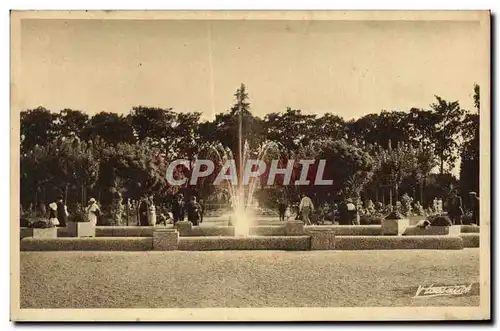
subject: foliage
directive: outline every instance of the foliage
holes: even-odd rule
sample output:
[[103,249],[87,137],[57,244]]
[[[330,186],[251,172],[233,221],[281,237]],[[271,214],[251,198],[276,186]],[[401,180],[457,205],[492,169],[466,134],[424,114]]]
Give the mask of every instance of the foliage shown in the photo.
[[406,194],[404,194],[401,198],[401,213],[405,216],[411,216],[412,212],[412,205],[413,199]]
[[89,220],[87,214],[81,209],[77,209],[69,215],[68,221],[71,222],[89,222]]
[[29,229],[30,228],[52,228],[56,226],[48,219],[40,218],[28,224]]
[[[383,111],[347,121],[331,112],[319,116],[302,109],[288,107],[282,111],[268,113],[263,119],[253,115],[247,87],[242,83],[234,95],[234,102],[226,112],[215,114],[213,119],[200,122],[200,112],[177,112],[170,108],[134,106],[126,116],[103,111],[90,117],[83,111],[68,109],[55,113],[41,107],[21,112],[21,133],[20,184],[22,205],[45,203],[62,194],[67,198],[68,205],[75,202],[86,203],[90,193],[106,206],[114,200],[110,188],[133,200],[155,191],[161,201],[168,202],[172,194],[181,191],[187,196],[196,195],[214,203],[225,203],[229,198],[228,187],[210,185],[223,163],[213,153],[214,145],[228,148],[235,157],[238,151],[240,126],[242,131],[242,140],[247,140],[249,156],[257,155],[265,144],[273,143],[276,147],[263,159],[278,158],[282,167],[290,160],[294,161],[292,181],[299,179],[302,167],[296,162],[300,159],[327,159],[327,165],[323,178],[333,180],[332,186],[286,186],[278,179],[275,188],[266,187],[264,174],[264,183],[256,191],[264,204],[282,190],[291,201],[299,199],[299,193],[307,193],[317,203],[338,201],[341,195],[387,203],[392,195],[393,204],[403,195],[411,196],[426,207],[432,198],[445,195],[460,184],[460,192],[463,197],[470,191],[479,191],[479,86],[475,84],[473,97],[475,112],[465,112],[456,101],[448,101],[438,96],[428,109],[413,108],[409,110]],[[170,186],[164,177],[168,163],[176,158],[186,158],[193,164],[197,159],[210,158],[217,162],[214,175],[199,180],[196,185]],[[457,157],[461,157],[460,182],[448,173]],[[422,213],[423,206],[410,208],[402,200],[402,212]],[[191,169],[179,167],[175,172],[176,176],[191,176]],[[310,168],[308,179],[313,182],[317,163]],[[372,208],[364,206],[365,213],[373,214]],[[432,174],[438,165],[441,175]]]
[[383,216],[379,214],[375,214],[371,215],[369,214],[365,214],[367,215],[362,215],[360,218],[360,225],[378,225],[382,224],[383,218]]
[[431,222],[431,226],[451,226],[452,224],[451,220],[450,219],[447,215],[433,215],[426,218]]
[[449,168],[453,168],[456,157],[455,151],[459,148],[458,139],[457,139],[461,132],[461,124],[463,120],[464,111],[460,106],[458,101],[449,102],[438,96],[435,96],[437,101],[431,105],[432,110],[436,113],[437,119],[435,127],[436,129],[433,133],[433,137],[436,141],[434,146],[440,159],[440,173],[443,174],[444,172],[445,163],[447,163]]

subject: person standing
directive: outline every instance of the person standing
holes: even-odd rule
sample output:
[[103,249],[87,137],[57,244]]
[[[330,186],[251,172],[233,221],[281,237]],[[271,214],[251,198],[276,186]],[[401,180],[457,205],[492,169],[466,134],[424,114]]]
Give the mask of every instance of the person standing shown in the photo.
[[201,208],[197,201],[195,196],[191,196],[190,200],[186,205],[186,209],[188,221],[190,221],[194,226],[198,226],[199,225],[200,215],[200,210]]
[[68,215],[67,207],[63,201],[63,198],[61,197],[60,196],[57,202],[57,218],[59,222],[59,226],[62,227],[66,227],[66,226]]
[[49,220],[54,226],[58,226],[60,223],[57,217],[57,211],[58,207],[56,202],[52,202],[54,203],[49,204]]
[[47,215],[47,211],[45,203],[43,201],[39,204],[38,209],[38,215],[36,216],[42,217],[46,217]]
[[463,206],[461,197],[458,195],[456,191],[453,191],[449,202],[448,213],[450,217],[450,218],[454,225],[462,225]]
[[203,218],[205,209],[205,205],[203,199],[199,199],[199,205],[201,209],[200,210],[200,223],[204,222],[203,221]]
[[144,197],[140,200],[138,208],[138,225],[143,226],[149,226],[148,215],[149,214],[148,205],[147,199]]
[[130,198],[127,198],[126,209],[126,223],[128,227],[130,224],[130,215],[132,211],[132,207]]
[[172,212],[174,220],[173,221],[174,225],[179,221],[183,221],[185,217],[185,211],[184,198],[182,194],[178,194],[174,200],[172,206]]
[[479,226],[480,225],[479,212],[479,206],[480,202],[476,192],[470,192],[469,195],[471,199],[472,220],[472,221]]
[[100,209],[95,199],[91,198],[87,207],[86,210],[87,217],[90,223],[91,223],[95,226],[97,225],[99,214],[100,216]]
[[153,197],[152,195],[150,198],[149,196],[149,206],[148,210],[149,214],[148,220],[149,218],[149,225],[151,226],[155,226],[156,224],[156,208],[154,204]]
[[278,199],[278,204],[279,220],[283,222],[285,221],[285,213],[287,208],[287,204],[286,200],[284,196],[281,196],[279,200]]
[[303,194],[302,193],[302,198],[300,203],[299,206],[299,211],[302,217],[302,221],[307,225],[311,225],[310,215],[314,210],[314,206],[312,201],[307,195]]

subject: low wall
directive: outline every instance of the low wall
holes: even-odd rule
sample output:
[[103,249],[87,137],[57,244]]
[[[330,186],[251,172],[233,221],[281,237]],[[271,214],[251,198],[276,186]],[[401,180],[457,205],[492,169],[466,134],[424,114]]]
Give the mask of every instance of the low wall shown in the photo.
[[148,251],[153,249],[153,241],[152,237],[111,237],[89,238],[63,238],[44,239],[32,238],[24,238],[20,243],[20,247],[21,251]]
[[289,250],[300,251],[309,250],[311,243],[310,236],[279,236],[277,237],[265,236],[259,237],[179,237],[178,250],[189,251],[231,250]]
[[458,250],[464,248],[464,241],[458,236],[342,236],[338,237],[335,237],[335,250],[384,250],[407,249],[439,249]]
[[464,243],[464,247],[467,248],[476,248],[480,247],[480,235],[477,233],[463,233],[459,235],[462,239]]

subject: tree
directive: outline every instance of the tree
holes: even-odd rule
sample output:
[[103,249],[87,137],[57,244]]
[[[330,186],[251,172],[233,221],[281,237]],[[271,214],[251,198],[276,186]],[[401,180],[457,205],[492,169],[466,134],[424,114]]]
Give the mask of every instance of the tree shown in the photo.
[[479,191],[479,180],[480,148],[479,150],[480,130],[479,112],[480,110],[480,90],[479,85],[475,84],[474,87],[474,105],[477,113],[467,113],[464,119],[463,124],[462,137],[463,135],[463,144],[461,153],[460,176],[460,192],[462,196],[467,196],[470,191],[478,193]]
[[[262,141],[262,121],[259,117],[254,117],[250,111],[250,104],[248,100],[248,95],[245,84],[241,84],[234,95],[235,97],[235,103],[227,113],[217,114],[213,125],[204,127],[203,133],[206,134],[206,129],[210,127],[214,130],[213,137],[216,142],[220,142],[223,146],[228,147],[232,152],[236,159],[236,166],[239,174],[241,167],[239,157],[240,153],[239,148],[243,149],[246,140],[250,149],[255,149]],[[241,153],[245,152],[242,149]]]
[[32,149],[37,145],[42,146],[47,144],[57,137],[60,132],[60,127],[57,121],[58,116],[57,115],[42,107],[37,108],[32,110],[22,111],[20,115],[20,131],[22,139],[21,152],[26,152]]
[[84,131],[84,140],[94,140],[98,137],[104,141],[111,144],[116,145],[120,143],[134,143],[136,140],[133,129],[125,116],[114,113],[102,112],[95,115],[89,120],[87,128]]
[[333,180],[333,184],[328,186],[322,188],[334,194],[343,194],[343,195],[357,198],[364,187],[368,182],[372,174],[374,162],[370,155],[359,147],[349,144],[343,140],[336,141],[328,140],[320,143],[318,155],[318,159],[322,159],[326,160],[326,164],[324,172],[324,178]]
[[78,110],[67,109],[63,109],[58,116],[60,125],[60,130],[63,137],[69,137],[74,134],[76,137],[83,138],[83,134],[86,128],[87,123],[89,119],[88,115]]
[[147,138],[149,138],[153,144],[163,149],[167,154],[167,150],[172,143],[174,136],[174,129],[177,124],[176,120],[177,114],[173,112],[172,108],[166,109],[151,107],[137,106],[139,107],[134,107],[128,117],[130,125],[131,125],[139,141],[142,141]]
[[440,161],[440,173],[443,175],[445,164],[446,162],[451,170],[457,157],[456,152],[459,146],[458,137],[461,132],[461,126],[463,119],[464,111],[460,106],[458,101],[448,102],[440,97],[435,95],[437,102],[430,105],[435,114],[436,118],[436,129],[434,138],[436,151]]
[[424,192],[425,187],[427,179],[431,173],[432,170],[436,167],[438,163],[432,148],[426,147],[422,145],[415,150],[416,166],[413,173],[414,177],[419,185],[420,191],[420,203],[424,206],[426,202]]
[[369,114],[356,120],[352,120],[347,123],[347,134],[350,140],[352,141],[356,140],[368,144],[374,144],[382,146],[384,148],[388,148],[389,142],[396,144],[408,142],[410,138],[410,128],[408,120],[408,114],[404,112],[398,111],[389,112],[384,110],[379,114]]
[[342,117],[335,115],[331,113],[326,113],[321,117],[316,119],[313,126],[316,129],[313,135],[316,139],[323,139],[328,138],[334,140],[338,140],[342,139],[346,137],[347,131],[346,123]]
[[122,193],[127,192],[127,195],[132,198],[139,198],[145,195],[149,195],[154,192],[160,195],[169,193],[168,190],[169,186],[165,176],[167,167],[165,159],[161,154],[161,150],[147,141],[130,144],[123,143],[115,146],[109,144],[104,150],[102,156],[98,184],[104,194],[102,201],[110,203],[116,191]]
[[[316,121],[316,115],[307,115],[302,113],[301,110],[288,107],[285,113],[269,113],[264,119],[265,136],[268,140],[276,142],[283,146],[285,150],[294,151],[298,150],[302,146],[306,146],[311,141],[313,141],[319,137],[313,130],[319,121]],[[331,126],[329,129],[334,130]]]
[[[391,188],[390,193],[390,203],[395,205],[399,197],[399,188],[404,178],[412,173],[416,163],[416,158],[410,146],[405,144],[399,144],[394,150],[389,141],[389,149],[381,150],[378,156],[380,164],[376,174],[376,178],[382,179],[383,183]],[[393,199],[393,194],[394,192],[395,199]]]

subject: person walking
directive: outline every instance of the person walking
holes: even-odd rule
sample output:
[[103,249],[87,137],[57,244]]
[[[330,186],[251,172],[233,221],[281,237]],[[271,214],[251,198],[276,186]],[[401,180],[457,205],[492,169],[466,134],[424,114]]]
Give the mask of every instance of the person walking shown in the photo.
[[311,225],[310,215],[314,210],[314,206],[312,201],[306,194],[302,194],[302,198],[300,203],[299,206],[299,211],[302,217],[302,221],[307,225]]

